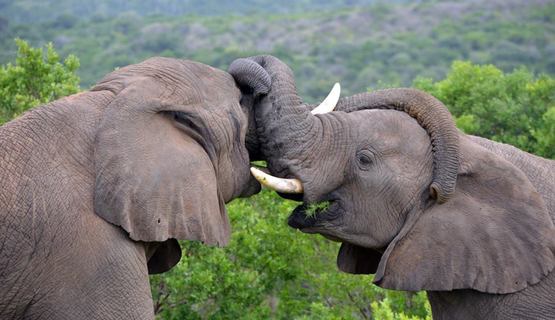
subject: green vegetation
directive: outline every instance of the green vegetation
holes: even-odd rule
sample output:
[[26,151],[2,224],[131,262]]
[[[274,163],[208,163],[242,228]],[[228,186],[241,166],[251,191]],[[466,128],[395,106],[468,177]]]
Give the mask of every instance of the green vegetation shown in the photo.
[[469,62],[458,61],[453,63],[451,70],[445,79],[434,83],[431,79],[420,78],[415,80],[414,86],[429,92],[445,103],[455,117],[458,127],[467,133],[484,137],[514,145],[519,148],[549,158],[555,158],[555,79],[547,75],[536,76],[525,68],[521,68],[509,73],[505,73],[493,65],[476,65]]
[[92,19],[108,18],[116,16],[122,12],[130,12],[142,16],[149,15],[172,16],[190,15],[211,16],[232,14],[239,15],[249,15],[259,13],[297,13],[317,9],[336,9],[353,6],[367,5],[377,1],[373,0],[352,0],[348,1],[338,0],[305,0],[301,1],[289,0],[284,0],[277,2],[273,2],[265,0],[248,0],[230,1],[208,0],[175,0],[149,1],[127,0],[116,0],[89,2],[85,2],[77,0],[44,0],[40,1],[26,0],[11,1],[7,0],[0,0],[0,8],[9,16],[20,23],[33,19],[44,21],[54,20],[57,24],[66,23],[77,20],[76,17]]
[[432,320],[431,312],[431,308],[429,304],[425,305],[427,314],[424,318],[417,316],[412,315],[408,315],[403,312],[396,312],[392,305],[391,299],[387,297],[380,301],[372,301],[371,306],[372,310],[374,319],[385,320]]
[[[275,55],[290,65],[295,72],[300,93],[309,102],[315,102],[325,97],[334,82],[340,81],[345,95],[385,86],[409,86],[417,76],[439,79],[444,78],[453,60],[467,60],[480,64],[494,64],[506,73],[524,64],[531,72],[555,74],[555,4],[540,0],[442,1],[396,2],[374,1],[351,1],[349,7],[333,0],[329,6],[323,1],[298,1],[272,2],[260,0],[227,3],[210,1],[197,5],[195,1],[144,1],[101,0],[84,5],[76,0],[52,1],[25,0],[9,2],[3,11],[0,4],[0,27],[0,64],[12,60],[17,52],[12,39],[19,36],[36,46],[52,41],[63,56],[75,53],[83,64],[79,72],[84,89],[89,87],[114,68],[141,61],[148,57],[159,55],[196,60],[224,69],[237,57],[266,53]],[[205,12],[202,6],[211,6],[212,14]],[[18,19],[18,13],[29,15]],[[168,17],[169,10],[175,13]]]
[[324,202],[314,203],[308,204],[307,208],[305,210],[305,214],[307,217],[311,217],[316,215],[318,213],[324,211],[328,209],[331,203],[330,201],[322,201]]
[[[177,1],[168,0],[154,9],[152,2],[104,0],[82,7],[74,0],[59,1],[62,11],[55,1],[0,1],[0,63],[6,64],[0,68],[0,123],[15,117],[27,109],[79,90],[78,61],[70,52],[80,56],[83,86],[88,87],[114,68],[139,61],[153,55],[184,57],[224,68],[235,58],[258,53],[272,53],[293,67],[302,95],[315,102],[325,95],[333,82],[341,80],[345,95],[391,85],[410,85],[431,92],[449,107],[459,127],[466,132],[513,144],[532,153],[555,158],[555,5],[541,1],[517,1],[495,0],[482,3],[473,1],[452,2],[422,1],[417,4],[394,4],[361,0],[362,7],[347,8],[334,1],[327,7],[319,1],[301,1],[284,12],[271,7],[263,12],[280,12],[262,16],[260,6],[252,6],[249,16],[242,14],[244,7],[223,4],[218,12],[210,0],[199,6],[190,5],[191,11],[174,10]],[[182,242],[183,259],[171,272],[151,277],[156,312],[159,319],[355,319],[416,320],[430,319],[430,308],[425,294],[384,290],[372,284],[372,276],[354,276],[338,272],[335,262],[339,245],[320,236],[303,234],[285,225],[287,217],[297,204],[279,198],[271,192],[265,191],[253,198],[236,200],[227,206],[233,227],[231,243],[227,248],[213,248],[194,242]],[[53,40],[61,56],[49,45],[36,50],[23,41],[12,41],[18,36],[40,46]],[[306,211],[316,214],[327,206],[319,204]],[[146,16],[152,11],[159,16]],[[236,16],[224,16],[224,11]]]
[[0,125],[30,108],[75,93],[79,91],[79,78],[76,74],[79,64],[78,58],[70,54],[62,63],[51,43],[46,46],[46,52],[40,48],[31,48],[25,41],[17,39],[18,53],[15,64],[8,64],[0,67]]

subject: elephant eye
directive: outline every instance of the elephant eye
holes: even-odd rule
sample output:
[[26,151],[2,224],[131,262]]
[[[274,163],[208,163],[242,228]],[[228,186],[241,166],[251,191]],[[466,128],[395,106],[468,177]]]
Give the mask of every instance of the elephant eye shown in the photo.
[[358,165],[361,170],[368,170],[371,165],[372,165],[373,161],[373,154],[368,150],[362,150],[357,153],[357,159]]

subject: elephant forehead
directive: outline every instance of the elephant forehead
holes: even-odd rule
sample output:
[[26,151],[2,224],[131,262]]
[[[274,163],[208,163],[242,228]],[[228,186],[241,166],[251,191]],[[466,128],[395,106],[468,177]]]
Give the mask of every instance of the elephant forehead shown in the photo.
[[185,60],[169,58],[155,57],[142,62],[121,68],[107,75],[92,90],[108,90],[117,95],[123,90],[133,87],[143,92],[142,96],[147,96],[151,98],[160,98],[168,103],[181,104],[203,104],[207,106],[220,106],[233,101],[239,102],[240,92],[231,76],[226,72],[201,63]]
[[356,125],[351,127],[357,128],[357,136],[359,140],[371,142],[377,148],[398,148],[404,145],[413,148],[419,149],[430,144],[430,139],[426,132],[417,122],[414,118],[403,112],[392,110],[362,110],[348,114]]
[[168,100],[173,100],[177,99],[176,103],[195,104],[200,104],[207,108],[218,110],[233,105],[237,105],[240,98],[240,91],[237,87],[232,77],[226,72],[201,63],[186,60],[170,59],[158,59],[154,61],[155,73],[151,76],[164,87],[164,93],[161,98]]

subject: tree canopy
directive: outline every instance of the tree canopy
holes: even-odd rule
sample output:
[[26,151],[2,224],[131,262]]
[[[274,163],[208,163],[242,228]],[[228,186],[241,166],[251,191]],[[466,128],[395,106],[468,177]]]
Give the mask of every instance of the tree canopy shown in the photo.
[[17,38],[18,53],[14,64],[9,63],[0,67],[0,124],[15,117],[28,109],[79,91],[79,77],[75,74],[79,66],[79,61],[74,55],[70,55],[62,61],[50,42],[45,49],[30,47],[26,41]]
[[506,74],[494,65],[477,65],[470,62],[455,61],[445,79],[435,82],[431,79],[419,78],[414,81],[414,86],[427,91],[445,103],[456,119],[457,126],[467,133],[484,137],[497,141],[507,143],[529,152],[545,157],[555,158],[555,79],[545,74],[537,76],[522,67]]

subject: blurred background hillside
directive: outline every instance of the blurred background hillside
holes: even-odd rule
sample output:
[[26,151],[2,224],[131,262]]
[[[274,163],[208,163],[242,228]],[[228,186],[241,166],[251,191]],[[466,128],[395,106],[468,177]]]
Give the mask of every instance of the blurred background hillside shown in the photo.
[[313,102],[325,96],[333,83],[340,80],[346,94],[389,85],[409,85],[416,76],[440,79],[445,76],[453,60],[469,60],[478,64],[493,63],[505,72],[524,65],[533,72],[555,73],[555,2],[546,0],[385,1],[365,0],[334,0],[274,1],[262,0],[228,1],[174,0],[146,1],[102,0],[86,2],[75,0],[0,0],[0,64],[12,60],[17,52],[13,37],[25,39],[36,47],[50,41],[62,55],[75,54],[81,61],[80,76],[83,88],[89,87],[114,68],[141,61],[150,56],[162,55],[196,60],[224,69],[237,57],[265,53],[273,54],[290,64],[295,72],[300,92],[308,101]]
[[[84,2],[76,0],[0,0],[0,124],[16,117],[27,109],[88,88],[115,68],[138,62],[152,56],[166,56],[196,60],[225,70],[233,59],[256,54],[273,54],[292,66],[300,93],[307,102],[316,102],[326,95],[334,82],[341,82],[344,95],[391,86],[413,86],[433,94],[447,105],[461,130],[513,145],[541,156],[555,159],[555,2],[546,0],[379,1],[373,0],[284,0],[207,1],[195,0],[101,0]],[[181,242],[184,258],[168,273],[151,277],[154,306],[158,319],[357,319],[408,320],[431,319],[426,294],[383,290],[371,284],[373,276],[356,276],[340,273],[335,266],[338,244],[314,235],[305,235],[286,226],[286,218],[296,205],[264,190],[259,196],[234,201],[227,206],[233,228],[231,243],[227,248],[212,248],[191,242]]]

